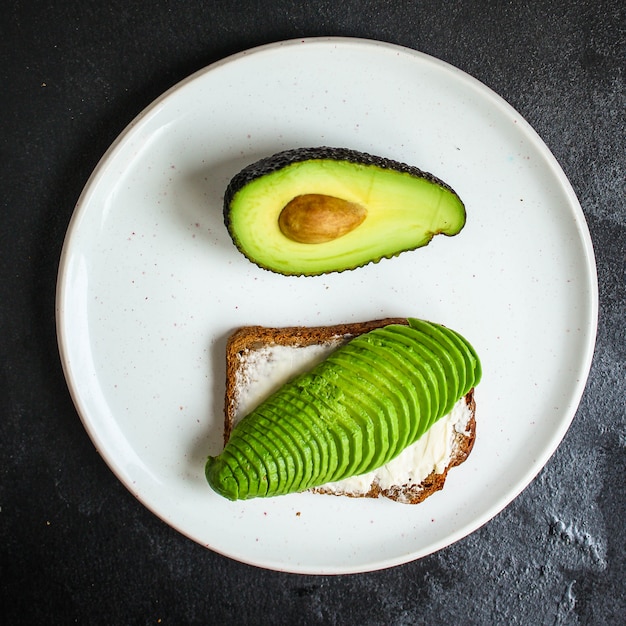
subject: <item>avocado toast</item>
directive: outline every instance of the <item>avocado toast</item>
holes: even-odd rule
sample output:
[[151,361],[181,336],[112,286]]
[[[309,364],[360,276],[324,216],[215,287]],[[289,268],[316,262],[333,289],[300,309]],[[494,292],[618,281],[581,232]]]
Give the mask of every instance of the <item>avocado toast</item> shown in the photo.
[[[449,468],[464,461],[473,446],[475,430],[473,386],[480,381],[480,363],[472,348],[458,334],[443,327],[414,319],[392,318],[361,323],[321,327],[266,328],[257,326],[241,328],[229,338],[227,350],[227,378],[224,431],[225,451],[207,461],[207,480],[217,492],[233,500],[310,490],[319,493],[367,497],[384,496],[400,502],[418,503],[442,487]],[[387,340],[395,341],[391,356],[385,357]],[[420,340],[412,346],[410,336]]]

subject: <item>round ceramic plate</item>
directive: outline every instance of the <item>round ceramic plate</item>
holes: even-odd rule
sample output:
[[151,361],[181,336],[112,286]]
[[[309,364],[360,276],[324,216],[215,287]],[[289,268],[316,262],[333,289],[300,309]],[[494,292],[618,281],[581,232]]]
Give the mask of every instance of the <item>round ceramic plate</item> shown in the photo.
[[[85,187],[69,227],[61,261],[57,297],[58,338],[67,381],[83,423],[99,452],[126,487],[161,519],[207,548],[249,564],[285,571],[322,574],[359,572],[393,566],[427,555],[469,534],[498,513],[533,479],[561,441],[575,413],[588,375],[596,333],[597,287],[592,246],[584,217],[570,184],[546,146],[516,111],[481,83],[441,61],[402,47],[357,39],[318,38],[268,45],[230,57],[197,73],[175,86],[144,111],[108,150]],[[483,360],[484,377],[476,392],[478,439],[469,460],[449,473],[445,488],[420,505],[304,494],[242,502],[228,502],[209,489],[203,473],[205,459],[222,446],[225,341],[231,330],[244,325],[324,325],[373,319],[388,316],[417,316],[452,326],[471,340]],[[466,202],[467,225],[457,237],[436,237],[428,247],[352,271],[311,278],[284,277],[258,268],[235,250],[221,218],[223,195],[230,178],[247,164],[284,149],[320,145],[347,147],[411,163],[447,181]]]

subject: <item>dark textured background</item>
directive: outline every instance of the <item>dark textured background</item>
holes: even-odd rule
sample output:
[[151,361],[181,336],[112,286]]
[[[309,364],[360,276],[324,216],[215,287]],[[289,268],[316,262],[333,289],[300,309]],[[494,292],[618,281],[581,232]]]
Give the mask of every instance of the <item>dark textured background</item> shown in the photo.
[[[0,623],[168,624],[255,623],[296,624],[620,624],[625,622],[625,489],[626,307],[625,108],[624,71],[626,64],[624,3],[617,0],[496,2],[345,0],[339,2],[158,0],[57,2],[34,0],[3,2],[0,11],[0,297],[1,307],[0,410]],[[532,124],[556,156],[580,198],[596,249],[600,290],[600,317],[597,348],[587,389],[570,431],[544,470],[511,506],[473,535],[428,558],[386,571],[341,577],[297,576],[254,569],[211,553],[170,529],[134,499],[101,460],[83,429],[68,394],[58,358],[54,322],[55,279],[63,238],[79,193],[100,157],[125,126],[157,96],[187,75],[231,53],[272,41],[315,35],[359,36],[406,45],[450,62],[487,84],[512,104]]]

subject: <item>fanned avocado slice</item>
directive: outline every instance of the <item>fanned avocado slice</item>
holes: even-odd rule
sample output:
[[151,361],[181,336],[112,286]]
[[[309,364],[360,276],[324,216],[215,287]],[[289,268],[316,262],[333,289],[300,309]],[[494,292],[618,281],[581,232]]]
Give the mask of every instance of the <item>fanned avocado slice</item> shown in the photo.
[[[252,467],[271,467],[272,460],[278,464],[278,459],[282,458],[285,471],[282,474],[277,466],[278,484],[291,487],[294,477],[302,474],[304,465],[300,455],[300,451],[297,445],[294,445],[292,433],[285,429],[279,416],[274,412],[270,406],[266,405],[261,410],[256,412],[255,419],[239,424],[240,438],[264,438],[265,446],[247,471],[252,472]],[[276,487],[276,481],[268,480],[268,487],[273,491]],[[242,493],[246,493],[246,489],[244,485],[240,489]],[[268,431],[272,433],[271,441],[267,436]]]
[[338,349],[323,362],[284,385],[236,425],[222,453],[207,460],[206,475],[209,484],[221,495],[233,500],[293,493],[375,469],[391,460],[435,422],[457,400],[481,380],[480,362],[473,347],[459,334],[444,327],[415,322],[411,325],[389,325],[359,336]]
[[[331,400],[329,396],[316,396],[317,407],[322,410],[330,419],[332,415],[332,430],[341,431],[345,436],[345,444],[337,447],[339,452],[337,471],[329,476],[331,482],[344,475],[354,475],[356,467],[361,461],[365,443],[365,434],[360,423],[354,420],[343,397],[343,390],[336,389],[336,400]],[[317,486],[311,483],[305,487]]]
[[[245,485],[247,484],[247,497],[257,497],[266,495],[268,484],[265,469],[259,461],[264,457],[258,457],[258,451],[251,447],[247,437],[240,437],[234,441],[230,452],[233,459],[236,459],[238,464],[234,466],[229,462],[229,467],[234,468],[232,473],[239,485]],[[239,492],[243,491],[241,486],[240,486]]]
[[436,234],[457,235],[465,224],[466,215],[464,204],[452,188],[434,175],[404,163],[344,148],[320,147],[288,150],[260,160],[244,168],[229,182],[224,199],[224,220],[230,236],[237,247],[249,260],[263,268],[286,275],[316,275],[352,269],[427,245]]
[[331,470],[329,457],[333,456],[332,450],[336,450],[336,442],[332,435],[321,421],[314,407],[295,393],[293,388],[283,395],[285,400],[292,408],[292,412],[303,417],[303,428],[309,429],[308,435],[316,448],[316,455],[319,455],[319,466],[318,470],[319,476],[327,476]]
[[[460,340],[454,336],[450,331],[443,326],[415,319],[410,319],[408,324],[412,327],[420,331],[427,337],[433,339],[429,344],[434,349],[438,346],[441,352],[442,358],[446,359],[454,371],[447,370],[451,381],[456,381],[456,389],[452,397],[460,398],[465,395],[473,383],[473,377],[466,370],[466,364],[462,346]],[[455,401],[453,398],[446,412],[450,411]]]
[[442,416],[441,410],[445,404],[447,393],[444,376],[439,364],[431,358],[427,350],[422,344],[408,340],[400,332],[406,326],[394,325],[375,330],[388,339],[394,350],[413,366],[415,370],[421,372],[426,383],[422,392],[430,398],[430,410],[426,417],[424,424],[420,424],[423,433],[432,425],[437,418]]
[[370,396],[359,389],[350,384],[350,372],[344,372],[340,375],[348,383],[344,389],[345,397],[351,411],[362,415],[364,419],[371,418],[367,424],[368,431],[372,433],[369,439],[364,441],[364,448],[361,463],[355,467],[354,475],[362,474],[370,467],[376,467],[380,466],[388,451],[390,442],[387,422],[384,420],[374,420],[369,414],[369,404]]
[[267,490],[273,491],[279,483],[287,479],[289,475],[286,470],[285,456],[277,453],[267,448],[266,443],[266,438],[252,429],[248,429],[246,433],[246,439],[255,452],[255,456],[259,457],[262,461],[257,467],[266,473],[261,480],[267,484]]
[[[364,387],[371,400],[371,404],[380,406],[382,413],[388,415],[386,419],[379,421],[387,423],[389,443],[386,453],[387,458],[394,456],[406,446],[411,426],[416,418],[415,406],[410,399],[410,380],[404,377],[401,369],[394,368],[388,361],[388,350],[383,346],[366,341],[367,334],[353,340],[346,351],[330,356],[351,372],[352,385]],[[363,471],[370,471],[381,463],[373,463],[365,467]]]
[[[307,435],[295,427],[289,417],[293,412],[285,409],[284,397],[277,397],[275,402],[267,403],[264,408],[264,417],[270,417],[269,431],[278,435],[275,440],[268,444],[268,452],[274,456],[292,456],[294,460],[294,466],[299,469],[292,473],[288,480],[293,480],[290,488],[298,489],[296,482],[296,477],[306,480],[310,478],[315,468],[313,457],[315,448],[311,446],[302,446],[303,438],[309,438],[308,432],[311,428],[307,428]],[[265,459],[260,458],[259,461],[265,461],[265,465],[269,465],[267,454]],[[249,420],[254,428],[255,420]],[[264,429],[257,428],[261,435]]]
[[402,389],[402,399],[405,403],[407,416],[410,416],[403,438],[400,443],[399,448],[401,449],[414,442],[421,433],[420,424],[425,421],[424,416],[430,415],[430,396],[423,393],[427,385],[422,373],[417,369],[413,367],[400,355],[394,350],[387,349],[384,338],[374,333],[368,333],[362,336],[363,340],[377,355],[379,363],[385,362],[385,372],[398,388]]
[[455,343],[465,361],[465,369],[466,377],[463,396],[473,387],[479,384],[482,377],[482,367],[481,362],[474,348],[458,331],[439,325],[433,324],[448,336],[451,341]]
[[[434,370],[440,381],[439,388],[446,392],[440,394],[440,401],[439,412],[440,416],[447,414],[452,408],[461,395],[458,393],[459,379],[456,365],[450,357],[448,350],[438,342],[432,340],[430,336],[420,331],[419,337],[420,345],[420,354],[424,360],[432,364]],[[417,329],[414,327],[396,326],[395,329],[398,334],[411,338],[409,332],[413,333]]]
[[363,453],[352,469],[352,475],[363,473],[381,464],[381,459],[387,458],[390,442],[397,442],[399,433],[397,416],[399,412],[396,401],[386,388],[386,393],[380,394],[380,381],[368,373],[369,367],[352,351],[350,355],[338,353],[332,363],[336,363],[341,374],[346,399],[352,400],[356,393],[362,400],[362,404],[366,407],[365,411],[354,411],[352,420],[355,427],[364,429],[369,435],[369,441],[365,441],[363,445]]

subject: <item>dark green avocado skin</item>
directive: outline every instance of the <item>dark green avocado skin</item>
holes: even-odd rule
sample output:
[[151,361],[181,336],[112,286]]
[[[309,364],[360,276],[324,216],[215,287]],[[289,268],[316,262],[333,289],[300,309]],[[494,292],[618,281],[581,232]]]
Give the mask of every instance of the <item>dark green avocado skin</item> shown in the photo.
[[448,190],[455,194],[457,193],[446,183],[432,174],[405,163],[359,151],[351,149],[322,146],[316,147],[296,148],[282,151],[261,159],[247,166],[232,178],[225,192],[223,208],[224,222],[230,233],[229,208],[235,194],[244,186],[257,178],[282,169],[291,164],[299,162],[317,159],[331,159],[351,162],[356,164],[373,165],[385,169],[406,173],[423,178]]

